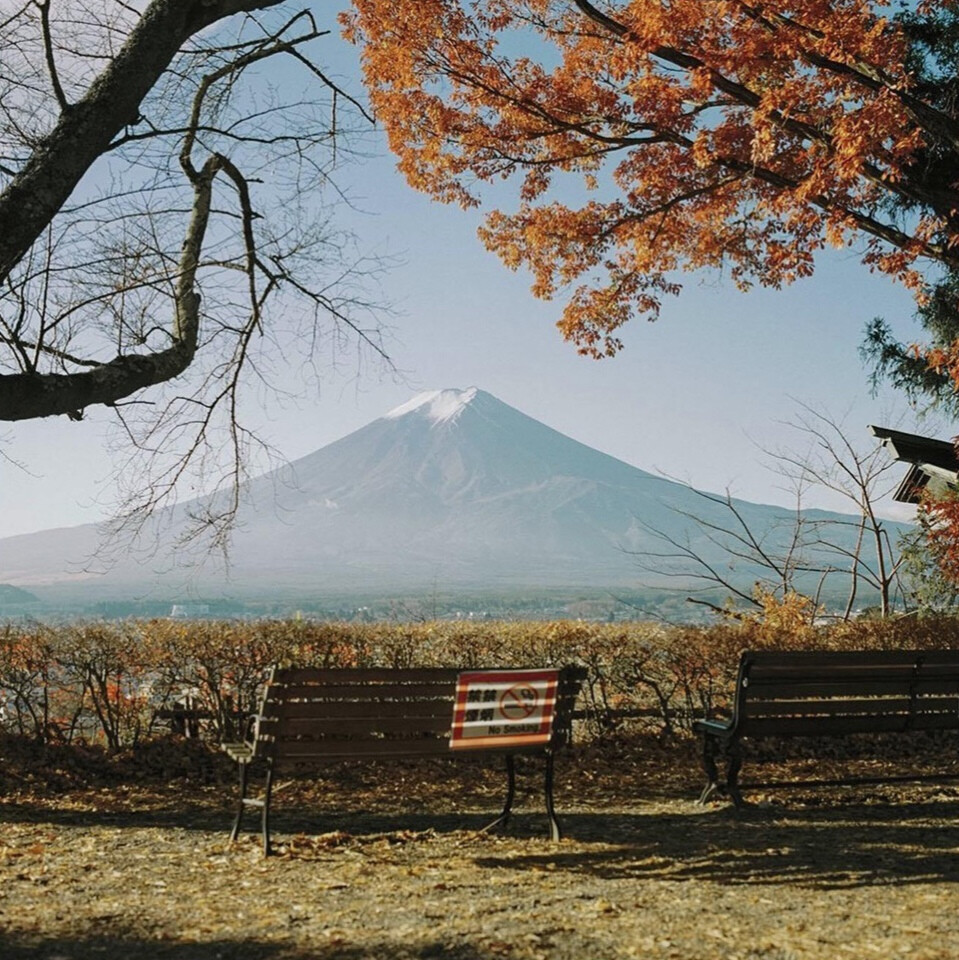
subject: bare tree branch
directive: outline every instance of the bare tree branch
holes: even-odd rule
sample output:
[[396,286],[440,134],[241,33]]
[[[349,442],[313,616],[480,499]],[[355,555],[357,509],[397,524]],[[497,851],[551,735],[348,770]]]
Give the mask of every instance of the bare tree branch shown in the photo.
[[[351,139],[369,125],[365,107],[315,62],[319,44],[331,36],[310,10],[270,13],[282,0],[147,0],[140,8],[107,0],[31,0],[0,20],[0,192],[0,421],[62,415],[78,421],[91,406],[114,410],[123,454],[121,514],[140,524],[164,503],[174,504],[184,483],[208,496],[194,526],[221,543],[242,497],[249,456],[268,447],[243,420],[255,406],[244,397],[252,389],[295,395],[319,376],[316,352],[327,350],[332,364],[347,343],[388,364],[378,308],[366,288],[381,264],[353,249],[353,237],[331,218],[332,205],[348,202],[336,182],[340,165],[352,157]],[[295,359],[299,384],[281,368]]]

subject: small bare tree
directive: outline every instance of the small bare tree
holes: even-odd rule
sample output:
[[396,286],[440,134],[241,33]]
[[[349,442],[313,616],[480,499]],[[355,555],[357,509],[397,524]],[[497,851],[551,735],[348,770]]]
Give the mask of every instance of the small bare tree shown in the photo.
[[[634,553],[642,569],[659,577],[673,578],[694,586],[696,595],[687,596],[687,602],[702,606],[717,614],[738,617],[742,609],[759,609],[766,594],[781,598],[799,591],[799,581],[816,608],[833,567],[813,564],[808,555],[810,535],[799,492],[795,508],[784,511],[761,526],[747,516],[746,504],[736,499],[728,489],[720,495],[688,487],[689,491],[702,501],[702,510],[673,509],[674,515],[688,522],[697,535],[692,537],[686,530],[678,534],[647,523],[641,524],[663,547]],[[718,591],[726,597],[725,606],[707,596]],[[810,577],[814,577],[815,587],[809,588]]]
[[201,487],[235,491],[212,499],[210,511],[196,518],[219,532],[234,514],[247,455],[258,440],[244,425],[242,386],[297,392],[304,376],[315,376],[318,353],[357,343],[385,359],[379,322],[361,281],[376,265],[353,251],[351,238],[329,218],[337,169],[349,156],[351,138],[369,121],[360,105],[323,70],[316,59],[329,35],[309,10],[293,11],[277,0],[155,0],[133,5],[114,0],[25,0],[0,12],[0,419],[11,421],[60,415],[81,421],[87,408],[99,405],[114,409],[126,447],[137,454],[121,471],[132,494],[125,515],[142,520],[188,476]]
[[[764,594],[782,598],[791,593],[801,593],[812,599],[811,610],[818,609],[828,586],[841,577],[848,583],[842,608],[835,614],[843,620],[852,617],[865,587],[875,593],[882,616],[889,616],[898,602],[904,606],[906,594],[900,582],[902,556],[875,504],[895,488],[894,465],[879,445],[867,447],[853,442],[843,419],[801,402],[796,419],[784,423],[801,439],[794,449],[764,450],[772,470],[786,481],[794,506],[760,527],[728,490],[722,495],[692,490],[704,503],[703,511],[677,510],[699,532],[697,539],[645,525],[664,548],[639,553],[643,570],[696,582],[705,591],[722,591],[731,603],[726,607],[694,595],[687,599],[724,614],[761,606]],[[818,487],[839,495],[853,508],[848,517],[805,509],[809,490]]]
[[[783,448],[768,452],[781,475],[792,481],[795,489],[818,487],[839,495],[853,510],[854,520],[820,520],[812,524],[814,547],[835,558],[836,568],[845,570],[850,578],[849,594],[843,614],[844,620],[850,617],[864,585],[878,593],[881,616],[892,614],[895,599],[905,602],[900,579],[902,556],[889,534],[888,525],[876,512],[876,503],[890,495],[898,484],[897,467],[880,444],[864,445],[853,442],[844,418],[838,419],[822,409],[805,403],[798,403],[800,411],[795,419],[786,423],[805,443],[805,449],[798,453]],[[829,535],[838,528],[853,529],[855,536],[847,546],[842,538]]]

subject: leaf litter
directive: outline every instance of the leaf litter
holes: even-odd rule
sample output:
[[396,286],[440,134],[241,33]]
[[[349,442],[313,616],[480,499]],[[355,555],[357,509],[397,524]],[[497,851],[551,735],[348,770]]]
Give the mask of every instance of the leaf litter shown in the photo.
[[866,957],[942,960],[955,957],[959,929],[954,893],[959,876],[959,788],[942,784],[760,790],[753,797],[760,802],[741,813],[720,802],[701,808],[692,802],[700,782],[691,748],[629,753],[580,750],[560,763],[557,803],[568,837],[555,845],[547,839],[537,770],[532,770],[512,828],[506,835],[482,831],[501,799],[503,772],[478,765],[373,765],[288,781],[276,802],[275,857],[263,859],[254,822],[234,846],[227,843],[235,789],[228,769],[196,778],[71,772],[46,779],[38,766],[17,770],[16,756],[5,756],[0,801],[0,954],[4,960],[86,960],[107,957],[171,960],[357,960],[371,958],[479,960],[556,958],[720,958],[724,960]]

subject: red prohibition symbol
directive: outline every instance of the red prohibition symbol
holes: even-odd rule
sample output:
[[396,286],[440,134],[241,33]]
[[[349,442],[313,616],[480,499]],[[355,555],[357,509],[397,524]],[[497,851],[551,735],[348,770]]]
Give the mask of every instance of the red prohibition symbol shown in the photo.
[[502,693],[499,699],[499,712],[506,720],[522,720],[527,718],[537,709],[539,697],[535,688],[527,683],[517,683],[510,687]]

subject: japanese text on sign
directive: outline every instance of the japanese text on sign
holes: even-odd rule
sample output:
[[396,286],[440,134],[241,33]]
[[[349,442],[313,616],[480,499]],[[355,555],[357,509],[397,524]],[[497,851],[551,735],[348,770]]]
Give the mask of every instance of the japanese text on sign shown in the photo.
[[493,747],[518,747],[545,744],[550,742],[559,672],[555,670],[504,670],[461,673],[458,678],[450,745],[452,749],[477,749]]

